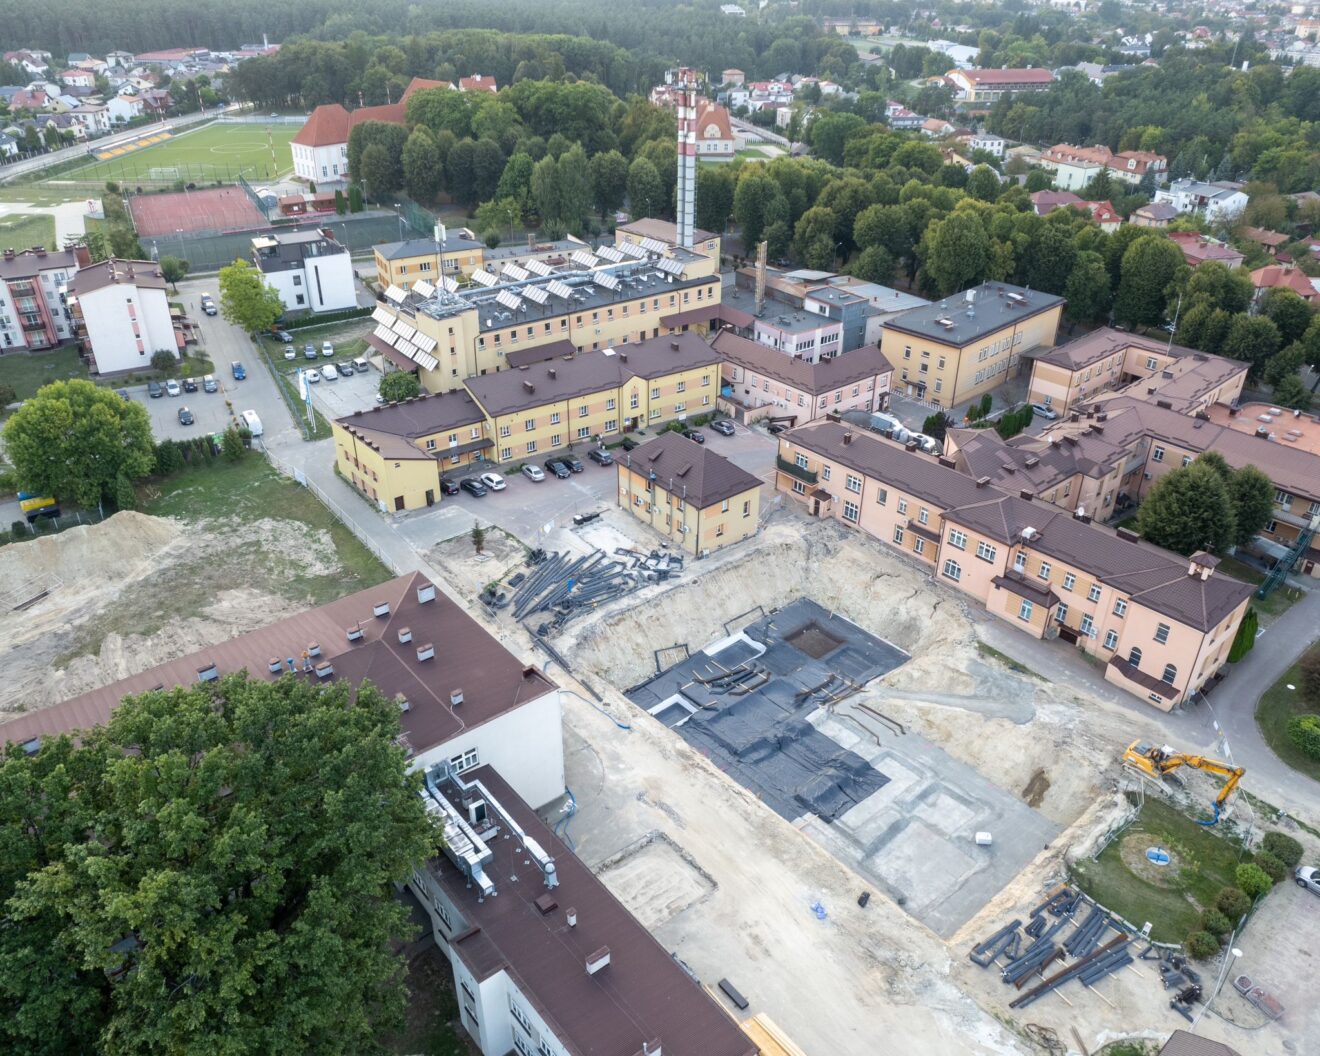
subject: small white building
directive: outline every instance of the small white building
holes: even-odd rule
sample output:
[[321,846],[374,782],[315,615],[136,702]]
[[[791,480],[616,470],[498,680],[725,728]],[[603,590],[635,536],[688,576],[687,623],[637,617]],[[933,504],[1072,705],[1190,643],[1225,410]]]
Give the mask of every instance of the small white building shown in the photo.
[[278,292],[286,309],[292,311],[328,312],[354,307],[357,301],[350,252],[327,231],[313,229],[264,235],[252,238],[252,255],[254,264],[262,273],[266,283]]
[[1174,180],[1167,188],[1158,189],[1155,193],[1154,202],[1167,202],[1180,212],[1204,214],[1207,220],[1213,222],[1221,218],[1240,214],[1248,205],[1248,197],[1244,192],[1240,183],[1229,181],[1204,182],[1191,179]]
[[114,124],[122,124],[141,116],[144,111],[142,100],[133,95],[116,94],[107,99],[104,105],[111,121]]
[[1005,140],[999,136],[984,132],[973,134],[969,141],[970,150],[981,150],[997,158],[1003,158],[1005,147]]
[[112,127],[111,114],[107,104],[83,104],[68,112],[78,122],[87,136],[96,136],[109,131]]
[[78,271],[69,284],[67,301],[94,359],[96,373],[109,374],[148,368],[153,353],[164,350],[179,358],[179,338],[174,328],[167,299],[167,284],[157,262],[111,259]]

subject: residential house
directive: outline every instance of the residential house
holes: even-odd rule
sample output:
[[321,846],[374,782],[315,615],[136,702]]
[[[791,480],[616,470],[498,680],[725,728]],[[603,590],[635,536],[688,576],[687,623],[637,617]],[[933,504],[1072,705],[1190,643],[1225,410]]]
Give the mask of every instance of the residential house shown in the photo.
[[893,368],[875,344],[863,346],[838,356],[813,363],[786,356],[761,343],[740,336],[730,330],[722,330],[711,345],[722,358],[722,398],[733,406],[735,416],[747,422],[770,418],[792,418],[795,424],[805,424],[832,412],[885,410],[888,404]]
[[743,144],[742,139],[733,130],[728,112],[724,107],[702,99],[698,101],[696,123],[696,148],[698,157],[732,159]]
[[702,556],[755,535],[758,530],[761,479],[744,470],[731,461],[676,432],[666,432],[617,458],[618,505],[646,524],[672,544],[695,556]]
[[1018,370],[1024,353],[1040,346],[1054,346],[1064,303],[1060,297],[1003,283],[989,282],[963,293],[900,313],[882,326],[881,350],[899,372],[893,387],[939,407],[949,407],[993,390]]
[[296,312],[307,310],[314,312],[338,311],[356,306],[356,288],[349,248],[336,240],[329,230],[312,229],[303,231],[280,231],[252,238],[252,260],[267,284],[277,291],[286,310]]
[[1003,159],[1006,142],[1002,137],[982,131],[972,135],[968,142],[969,148],[974,151],[981,150],[999,159]]
[[723,15],[728,16],[742,18],[746,16],[746,10],[739,5],[730,3],[720,5],[720,11]]
[[5,352],[26,350],[35,351],[53,347],[73,337],[75,328],[66,300],[68,284],[81,268],[91,263],[85,246],[57,252],[36,247],[23,250],[5,249],[0,260],[0,350]]
[[1254,270],[1251,274],[1255,302],[1259,302],[1270,289],[1290,289],[1309,304],[1320,305],[1320,293],[1307,275],[1294,265],[1288,264],[1273,264]]
[[12,136],[4,132],[0,132],[0,158],[15,158],[20,152],[19,142]]
[[1045,216],[1059,208],[1074,207],[1082,208],[1085,204],[1079,196],[1070,191],[1064,190],[1044,190],[1031,193],[1030,197],[1035,215],[1040,216]]
[[1181,213],[1192,213],[1203,214],[1207,220],[1212,222],[1239,215],[1249,202],[1241,183],[1230,181],[1206,182],[1190,179],[1175,180],[1166,188],[1156,190],[1154,201],[1158,203],[1165,202],[1171,205]]
[[957,126],[946,120],[938,118],[926,118],[921,125],[921,132],[928,138],[937,139],[951,135],[957,131]]
[[721,76],[723,85],[738,87],[742,86],[745,82],[745,75],[744,71],[736,68],[730,68],[723,71]]
[[1168,227],[1172,220],[1179,215],[1178,209],[1170,202],[1155,201],[1139,207],[1130,214],[1128,222],[1136,226],[1162,229]]
[[131,53],[124,51],[111,51],[106,53],[106,62],[108,66],[118,69],[126,70],[132,67],[135,63],[135,58]]
[[836,356],[843,352],[844,325],[841,319],[806,309],[804,304],[796,308],[784,301],[771,299],[758,305],[754,291],[736,286],[723,291],[716,316],[719,323],[732,328],[735,333],[775,350],[777,354],[809,364]]
[[1041,167],[1053,173],[1055,186],[1059,189],[1069,191],[1081,189],[1091,182],[1101,171],[1106,170],[1113,155],[1106,146],[1078,147],[1067,144],[1057,144],[1046,149],[1040,156],[1038,163]]
[[1288,235],[1255,227],[1244,227],[1241,232],[1242,237],[1258,245],[1265,250],[1268,255],[1275,256],[1281,248],[1291,240]]
[[15,93],[10,97],[9,104],[11,111],[23,110],[40,111],[45,110],[49,103],[49,97],[45,90],[26,88]]
[[60,73],[59,78],[63,85],[71,87],[95,88],[95,75],[91,70],[76,68],[66,70]]
[[84,104],[69,112],[72,116],[82,127],[86,136],[96,136],[110,131],[112,124],[110,108],[105,104]]
[[458,84],[458,90],[462,92],[486,92],[494,94],[498,92],[498,86],[495,77],[478,74],[460,78]]
[[128,95],[116,94],[109,97],[104,104],[112,124],[122,124],[141,116],[144,112],[143,102],[136,95]]
[[1188,559],[1144,543],[1133,532],[1110,530],[1035,498],[1029,490],[1011,491],[873,435],[832,421],[804,426],[781,435],[775,488],[801,502],[813,516],[834,518],[877,538],[926,568],[933,579],[978,601],[990,613],[1036,638],[1061,638],[1103,663],[1106,680],[1166,711],[1194,696],[1222,667],[1254,588],[1216,572],[1218,559],[1201,552]]
[[1009,94],[1018,94],[1046,90],[1054,81],[1054,76],[1049,70],[1036,68],[1012,69],[974,69],[953,69],[945,75],[960,101],[972,103],[992,103]]
[[418,238],[397,242],[380,244],[374,247],[377,281],[383,288],[393,285],[405,290],[418,281],[428,282],[434,286],[439,284],[440,278],[465,279],[482,266],[484,243],[471,236],[471,232],[449,232],[443,225],[439,225],[432,239]]
[[1094,222],[1107,234],[1111,234],[1119,229],[1123,223],[1123,218],[1117,212],[1111,202],[1107,201],[1085,202],[1081,206],[1089,211]]
[[1216,261],[1231,269],[1241,266],[1245,255],[1229,245],[1207,237],[1195,232],[1172,232],[1168,236],[1181,250],[1187,263],[1194,268],[1207,261]]
[[172,95],[167,90],[157,89],[148,89],[138,93],[137,97],[141,103],[144,116],[164,119],[167,115],[169,110],[173,105]]
[[95,372],[103,375],[147,369],[154,354],[165,350],[177,359],[184,342],[182,332],[176,332],[168,303],[167,284],[156,262],[112,259],[80,269],[68,282],[68,303],[77,333],[92,356]]
[[1225,1044],[1211,1040],[1183,1030],[1175,1030],[1156,1056],[1240,1056],[1238,1051]]
[[4,52],[4,60],[22,69],[31,76],[36,77],[43,76],[49,68],[51,57],[49,52],[32,49]]

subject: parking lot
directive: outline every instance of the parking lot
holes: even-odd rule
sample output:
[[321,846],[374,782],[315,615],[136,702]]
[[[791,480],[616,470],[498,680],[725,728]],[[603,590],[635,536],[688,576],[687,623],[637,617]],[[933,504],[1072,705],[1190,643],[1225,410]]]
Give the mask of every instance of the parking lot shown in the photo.
[[[537,483],[515,473],[506,475],[506,489],[479,497],[463,492],[456,496],[444,496],[436,508],[400,515],[397,529],[417,547],[426,548],[470,529],[474,520],[498,526],[531,546],[555,528],[567,525],[575,514],[597,511],[616,504],[617,470],[613,465],[602,467],[587,458],[588,445],[579,445],[569,452],[581,460],[584,469],[564,481],[547,472],[545,481]],[[737,424],[735,435],[729,438],[703,427],[707,448],[724,456],[764,481],[772,481],[777,441],[766,433]],[[615,458],[626,457],[621,447],[610,451]],[[462,475],[474,475],[482,470],[473,466]],[[644,442],[652,436],[646,433],[638,438]],[[533,463],[544,468],[544,458]]]

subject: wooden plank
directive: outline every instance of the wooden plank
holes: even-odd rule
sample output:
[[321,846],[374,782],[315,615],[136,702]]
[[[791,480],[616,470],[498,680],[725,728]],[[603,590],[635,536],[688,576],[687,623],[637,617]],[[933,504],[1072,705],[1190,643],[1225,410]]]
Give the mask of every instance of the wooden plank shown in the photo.
[[744,1021],[741,1025],[745,1034],[758,1046],[761,1056],[806,1056],[805,1052],[796,1044],[765,1014],[761,1013]]

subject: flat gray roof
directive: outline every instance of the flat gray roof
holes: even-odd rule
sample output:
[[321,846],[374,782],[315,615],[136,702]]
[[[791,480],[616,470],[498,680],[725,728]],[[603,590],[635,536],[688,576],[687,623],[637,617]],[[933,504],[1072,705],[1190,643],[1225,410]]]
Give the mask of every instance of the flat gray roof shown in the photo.
[[[796,308],[785,302],[767,296],[760,314],[755,313],[755,292],[734,287],[725,287],[721,301],[722,306],[738,309],[766,324],[788,333],[810,332],[825,326],[839,324],[837,319]],[[815,295],[813,291],[807,295]]]
[[[1065,304],[1061,297],[1005,283],[987,282],[977,287],[901,313],[883,324],[884,328],[927,338],[949,345],[967,346],[1009,326]],[[940,320],[949,320],[954,325],[947,327]],[[975,297],[970,303],[967,298],[970,293]]]

